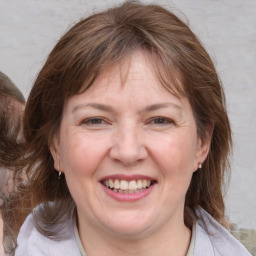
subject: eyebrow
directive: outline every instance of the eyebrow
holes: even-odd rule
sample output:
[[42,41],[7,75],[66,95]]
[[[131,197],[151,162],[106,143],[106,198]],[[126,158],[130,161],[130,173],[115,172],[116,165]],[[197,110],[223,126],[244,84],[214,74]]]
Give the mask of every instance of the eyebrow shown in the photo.
[[152,112],[156,110],[166,108],[173,107],[179,110],[182,110],[182,108],[178,105],[174,103],[171,103],[167,102],[169,103],[164,103],[154,104],[146,107],[143,111],[144,112]]
[[[98,103],[90,103],[86,104],[82,104],[78,105],[73,108],[72,113],[73,113],[80,109],[87,108],[94,108],[102,111],[109,112],[114,112],[113,108],[109,105],[102,104]],[[144,112],[152,112],[156,110],[166,108],[173,107],[180,111],[183,109],[178,105],[174,103],[169,103],[169,102],[167,103],[163,103],[153,104],[146,107],[141,111]]]
[[111,106],[103,104],[95,103],[90,103],[86,104],[82,104],[78,105],[73,108],[72,113],[73,113],[78,110],[83,108],[87,108],[89,107],[98,109],[104,111],[109,112],[113,112],[113,108]]

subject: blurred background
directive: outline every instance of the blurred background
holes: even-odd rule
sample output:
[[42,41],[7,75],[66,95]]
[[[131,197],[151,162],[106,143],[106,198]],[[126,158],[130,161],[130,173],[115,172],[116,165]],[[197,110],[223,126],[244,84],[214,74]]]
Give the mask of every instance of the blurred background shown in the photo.
[[[172,10],[192,28],[212,57],[221,78],[226,93],[228,110],[232,125],[234,140],[234,152],[231,160],[232,166],[232,173],[226,197],[226,213],[232,223],[236,223],[236,228],[251,229],[256,229],[256,166],[255,162],[256,158],[256,0],[162,0],[154,1]],[[0,0],[0,70],[9,76],[27,97],[37,74],[44,63],[47,56],[62,34],[80,19],[92,13],[121,2],[116,0],[14,0]]]

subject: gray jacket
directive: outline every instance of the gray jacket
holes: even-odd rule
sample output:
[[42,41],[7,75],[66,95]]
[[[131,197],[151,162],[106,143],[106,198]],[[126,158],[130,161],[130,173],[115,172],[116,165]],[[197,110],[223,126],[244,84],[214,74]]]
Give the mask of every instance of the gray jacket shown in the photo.
[[[74,223],[72,219],[69,220],[62,229],[64,235],[62,240],[56,241],[49,239],[38,232],[34,224],[32,215],[30,214],[27,218],[22,227],[18,236],[18,246],[15,253],[15,256],[68,256],[81,256],[74,232]],[[235,239],[230,233],[217,222],[205,211],[201,207],[197,211],[198,218],[196,223],[194,252],[193,256],[249,256],[251,255],[240,242]]]

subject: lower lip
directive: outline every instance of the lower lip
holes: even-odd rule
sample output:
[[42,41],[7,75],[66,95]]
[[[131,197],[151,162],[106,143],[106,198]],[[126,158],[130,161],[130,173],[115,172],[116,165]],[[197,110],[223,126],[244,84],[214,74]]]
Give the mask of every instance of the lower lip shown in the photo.
[[118,201],[123,202],[131,202],[140,200],[146,197],[151,193],[155,186],[155,184],[152,185],[148,188],[143,191],[136,193],[122,193],[116,192],[108,188],[102,184],[101,184],[105,192],[112,198]]

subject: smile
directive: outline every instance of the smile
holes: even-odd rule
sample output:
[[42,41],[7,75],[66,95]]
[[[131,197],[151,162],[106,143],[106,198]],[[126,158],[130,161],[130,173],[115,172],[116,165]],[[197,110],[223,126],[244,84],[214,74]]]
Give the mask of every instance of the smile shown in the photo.
[[152,185],[156,182],[155,181],[144,179],[133,180],[129,181],[121,179],[122,180],[116,179],[107,179],[102,181],[102,184],[115,192],[129,194],[138,193],[143,191],[147,189]]

